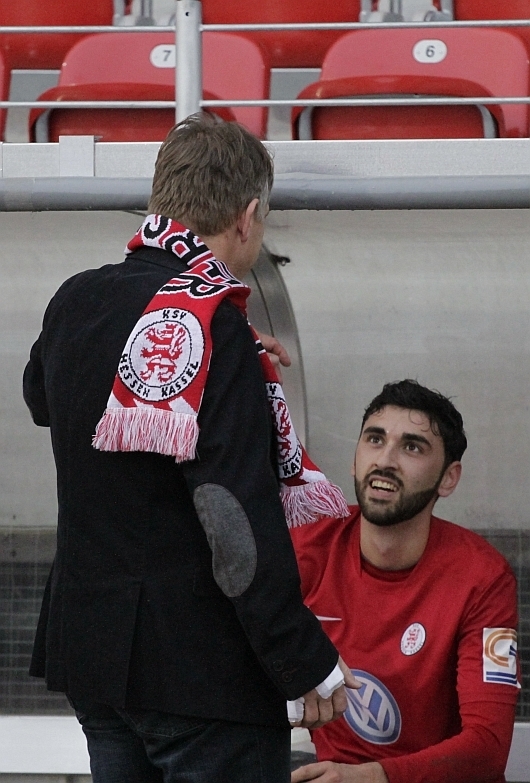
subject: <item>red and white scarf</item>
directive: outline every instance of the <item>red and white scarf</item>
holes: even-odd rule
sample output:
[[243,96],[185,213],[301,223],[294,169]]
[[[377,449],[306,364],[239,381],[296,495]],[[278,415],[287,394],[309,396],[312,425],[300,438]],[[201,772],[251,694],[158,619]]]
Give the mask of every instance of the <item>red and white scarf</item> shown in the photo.
[[[194,459],[199,430],[197,419],[209,369],[212,347],[210,328],[212,316],[225,296],[245,315],[250,288],[233,276],[226,265],[216,259],[201,239],[179,223],[159,215],[148,215],[126,249],[126,255],[144,246],[159,248],[173,253],[187,263],[187,269],[167,281],[151,299],[128,339],[118,364],[117,372],[105,412],[97,426],[92,445],[101,451],[142,451],[174,456],[178,463]],[[250,326],[256,342],[276,432],[280,491],[288,525],[294,527],[315,521],[322,516],[347,517],[349,510],[341,490],[327,479],[310,460],[295,433],[285,399],[274,368],[255,331]]]

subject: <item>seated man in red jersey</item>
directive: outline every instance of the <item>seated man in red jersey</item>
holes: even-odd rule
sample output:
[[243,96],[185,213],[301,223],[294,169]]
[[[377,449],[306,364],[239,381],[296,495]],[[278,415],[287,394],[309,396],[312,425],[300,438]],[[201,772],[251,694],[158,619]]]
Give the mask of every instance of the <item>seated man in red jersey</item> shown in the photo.
[[518,686],[516,651],[517,606],[515,578],[506,560],[478,534],[431,515],[438,497],[447,497],[456,489],[461,473],[461,457],[467,445],[461,415],[447,398],[411,380],[388,384],[366,409],[352,470],[359,506],[351,507],[351,515],[341,520],[329,519],[291,530],[302,579],[305,604],[318,616],[344,661],[355,661],[354,677],[363,684],[359,691],[348,691],[349,708],[342,718],[312,733],[319,762],[301,767],[292,774],[292,782],[348,783],[502,783],[511,741]]

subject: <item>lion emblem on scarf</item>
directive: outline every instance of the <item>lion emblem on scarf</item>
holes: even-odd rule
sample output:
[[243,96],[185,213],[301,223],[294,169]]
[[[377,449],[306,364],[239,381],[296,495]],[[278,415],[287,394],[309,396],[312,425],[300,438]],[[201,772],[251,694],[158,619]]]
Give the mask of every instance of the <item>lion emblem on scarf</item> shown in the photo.
[[124,385],[138,398],[150,402],[169,401],[183,393],[193,382],[199,372],[203,362],[204,352],[204,337],[199,319],[192,312],[179,308],[162,308],[143,315],[138,322],[125,347],[118,366],[118,374]]
[[268,382],[266,386],[271,411],[276,423],[276,430],[279,470],[281,479],[292,477],[300,472],[302,461],[302,449],[293,427],[287,404],[280,384]]
[[159,383],[168,383],[178,374],[177,363],[182,354],[188,335],[186,330],[180,323],[165,323],[159,327],[155,325],[146,330],[144,334],[144,340],[151,345],[142,348],[140,354],[145,361],[145,369],[138,373],[144,382],[148,382],[155,376]]

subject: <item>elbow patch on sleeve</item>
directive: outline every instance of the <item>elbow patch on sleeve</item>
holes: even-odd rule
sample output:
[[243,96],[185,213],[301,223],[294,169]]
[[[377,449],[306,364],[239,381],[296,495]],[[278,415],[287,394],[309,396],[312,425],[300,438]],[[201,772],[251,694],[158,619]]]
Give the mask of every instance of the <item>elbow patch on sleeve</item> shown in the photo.
[[199,519],[207,537],[212,553],[213,576],[216,582],[225,595],[230,598],[238,597],[248,588],[254,579],[257,563],[257,555],[255,539],[247,516],[238,500],[224,487],[214,484],[203,484],[194,491],[193,500]]

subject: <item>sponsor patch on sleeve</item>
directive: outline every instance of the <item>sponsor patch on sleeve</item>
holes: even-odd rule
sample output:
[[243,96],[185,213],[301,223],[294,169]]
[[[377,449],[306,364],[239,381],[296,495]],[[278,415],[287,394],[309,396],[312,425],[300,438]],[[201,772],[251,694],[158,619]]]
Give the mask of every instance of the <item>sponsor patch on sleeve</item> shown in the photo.
[[517,634],[514,629],[506,628],[483,628],[483,682],[505,684],[520,687],[517,678]]

